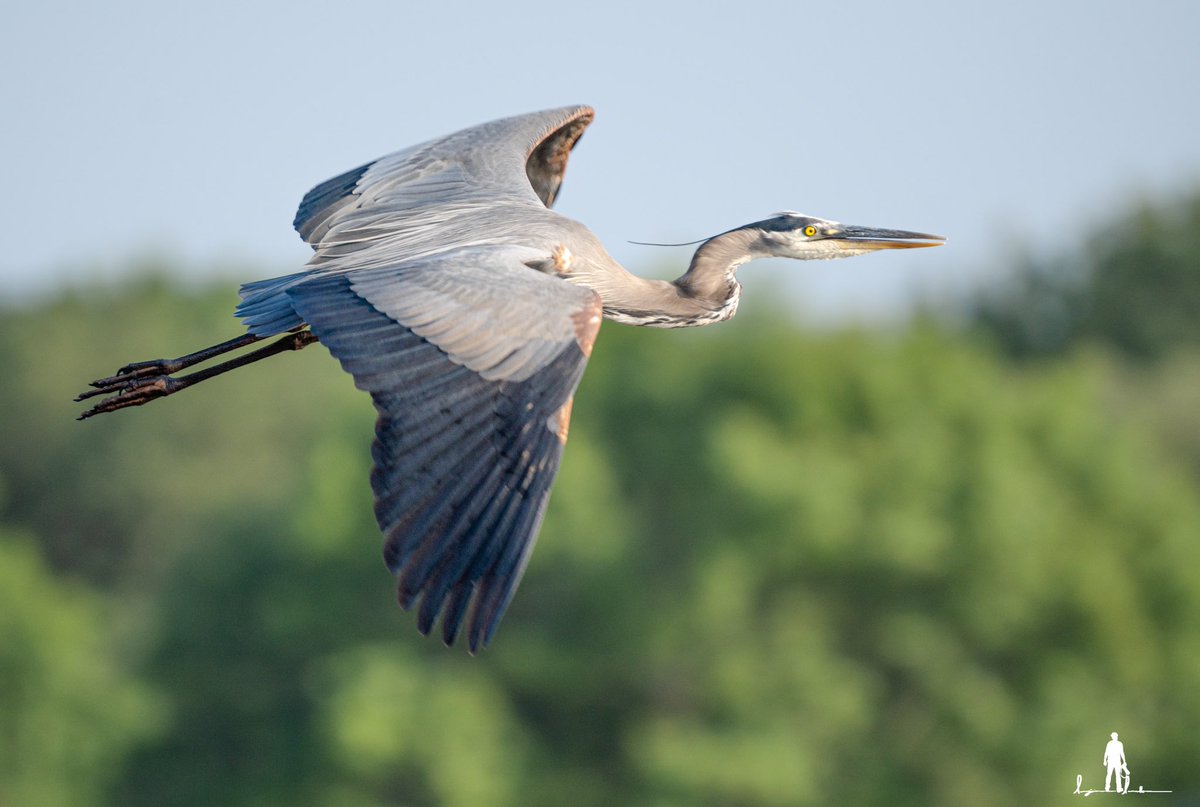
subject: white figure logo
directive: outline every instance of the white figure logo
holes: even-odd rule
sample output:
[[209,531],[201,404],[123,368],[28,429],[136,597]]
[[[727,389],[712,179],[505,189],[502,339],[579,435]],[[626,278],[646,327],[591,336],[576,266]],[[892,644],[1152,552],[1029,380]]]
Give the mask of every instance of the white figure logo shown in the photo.
[[1123,743],[1119,741],[1117,732],[1113,732],[1104,752],[1103,764],[1108,768],[1105,780],[1105,791],[1112,791],[1112,782],[1115,773],[1117,793],[1124,793],[1128,790],[1130,779],[1130,772],[1126,761]]

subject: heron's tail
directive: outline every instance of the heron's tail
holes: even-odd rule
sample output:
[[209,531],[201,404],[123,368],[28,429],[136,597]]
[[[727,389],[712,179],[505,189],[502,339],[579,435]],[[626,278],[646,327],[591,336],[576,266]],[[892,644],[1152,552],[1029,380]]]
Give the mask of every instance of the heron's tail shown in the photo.
[[303,325],[303,321],[293,308],[287,290],[300,283],[310,276],[310,272],[304,271],[283,276],[243,284],[239,290],[241,301],[236,310],[236,316],[242,320],[249,332],[261,337],[266,337],[288,331]]

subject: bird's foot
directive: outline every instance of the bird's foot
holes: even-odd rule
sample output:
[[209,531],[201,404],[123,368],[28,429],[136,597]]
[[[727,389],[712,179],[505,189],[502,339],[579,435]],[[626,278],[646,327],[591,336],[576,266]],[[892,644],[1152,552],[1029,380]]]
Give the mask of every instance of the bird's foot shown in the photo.
[[172,394],[186,385],[162,372],[163,366],[171,364],[167,362],[145,362],[124,367],[114,376],[92,382],[93,389],[81,393],[75,400],[79,402],[98,395],[112,395],[81,414],[79,420],[133,406],[139,406],[152,400]]

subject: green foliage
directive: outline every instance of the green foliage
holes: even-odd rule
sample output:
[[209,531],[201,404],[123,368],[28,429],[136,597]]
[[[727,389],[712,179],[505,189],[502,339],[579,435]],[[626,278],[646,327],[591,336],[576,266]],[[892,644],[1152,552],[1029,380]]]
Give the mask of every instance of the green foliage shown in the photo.
[[[1158,727],[1198,684],[1194,621],[1200,511],[1192,478],[1161,458],[1139,429],[1115,423],[1100,407],[1103,377],[1085,362],[1035,373],[1008,371],[978,350],[920,331],[893,345],[848,336],[818,341],[760,327],[724,339],[673,345],[660,357],[620,363],[621,382],[610,384],[610,441],[636,420],[638,448],[612,455],[632,484],[624,494],[651,518],[662,501],[670,517],[633,542],[652,553],[664,620],[654,633],[659,669],[650,671],[684,702],[651,710],[634,733],[639,767],[657,787],[690,804],[913,803],[1010,803],[1014,792],[1040,802],[1063,770],[1088,771],[1093,736],[1105,738],[1104,724],[1137,726],[1172,749],[1159,770],[1143,762],[1141,775],[1181,773],[1198,745],[1187,731],[1167,739]],[[694,385],[650,382],[702,351]],[[653,461],[670,444],[690,446],[686,464]]]
[[[761,316],[694,333],[605,327],[575,404],[570,444],[537,552],[493,647],[476,659],[419,636],[395,605],[371,513],[368,479],[372,406],[320,347],[281,357],[141,409],[74,424],[79,384],[128,360],[182,352],[234,335],[230,294],[191,293],[148,281],[7,312],[0,327],[0,553],[0,648],[16,648],[0,702],[0,752],[44,728],[96,752],[34,753],[38,767],[0,777],[0,803],[283,805],[728,805],[1040,803],[1104,774],[1098,763],[1110,730],[1123,733],[1138,783],[1194,789],[1200,707],[1200,499],[1194,474],[1127,413],[1122,369],[1085,353],[1034,368],[1014,366],[988,348],[924,327],[892,339],[853,333],[815,336]],[[48,571],[14,535],[37,535]]]
[[1041,359],[1077,352],[1109,354],[1120,363],[1108,369],[1104,396],[1115,403],[1114,410],[1122,417],[1148,423],[1173,454],[1200,471],[1200,374],[1196,365],[1200,354],[1200,204],[1199,190],[1165,202],[1145,203],[1097,228],[1079,252],[1054,257],[1030,256],[1019,265],[1008,284],[988,292],[973,304],[972,323],[1018,360]]
[[77,585],[55,578],[46,568],[28,537],[0,528],[0,805],[74,805],[99,803],[120,773],[120,767],[133,743],[152,737],[160,721],[158,703],[147,686],[133,679],[119,655],[120,638],[110,621],[112,608],[99,597]]
[[1039,356],[1060,353],[1083,342],[1096,341],[1136,359],[1158,357],[1183,347],[1200,346],[1200,196],[1200,191],[1165,204],[1143,204],[1140,208],[1105,223],[1093,234],[1080,254],[1053,259],[1035,258],[1026,260],[1005,289],[978,302],[973,319],[996,336],[1003,346],[1016,356]]

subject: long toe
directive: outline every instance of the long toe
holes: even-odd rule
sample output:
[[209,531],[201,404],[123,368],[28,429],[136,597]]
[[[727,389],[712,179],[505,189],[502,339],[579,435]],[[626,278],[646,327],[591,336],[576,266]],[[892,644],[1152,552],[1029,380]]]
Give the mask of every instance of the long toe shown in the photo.
[[91,389],[82,392],[74,398],[74,402],[79,402],[95,396],[108,394],[115,391],[116,388],[99,387]]

